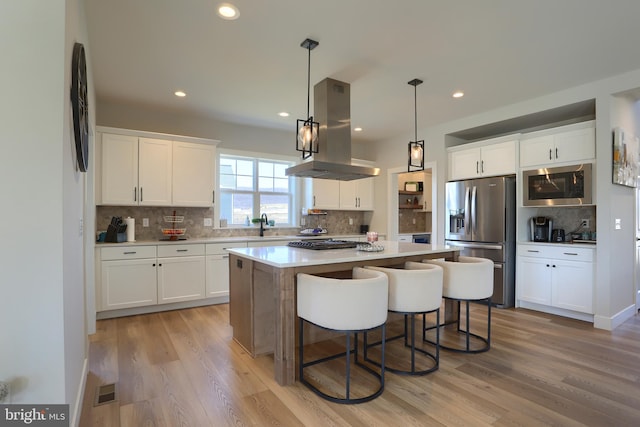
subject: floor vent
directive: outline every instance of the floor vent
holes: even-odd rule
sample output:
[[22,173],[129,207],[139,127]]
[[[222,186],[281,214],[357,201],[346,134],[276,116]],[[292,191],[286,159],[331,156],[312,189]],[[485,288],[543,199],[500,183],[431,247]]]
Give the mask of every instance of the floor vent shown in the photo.
[[117,392],[116,383],[108,384],[97,386],[95,396],[94,402],[94,406],[97,406],[105,404],[111,403],[117,400]]

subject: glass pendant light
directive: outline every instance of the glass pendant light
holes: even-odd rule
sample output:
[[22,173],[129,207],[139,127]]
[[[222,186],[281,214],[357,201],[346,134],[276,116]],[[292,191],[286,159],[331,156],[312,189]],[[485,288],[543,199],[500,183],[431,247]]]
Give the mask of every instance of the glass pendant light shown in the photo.
[[422,80],[416,78],[408,82],[408,84],[414,86],[415,128],[414,126],[415,134],[415,140],[408,143],[408,166],[407,171],[410,172],[420,171],[424,170],[424,140],[417,141],[417,85],[422,84]]
[[314,121],[310,113],[310,64],[311,50],[318,46],[319,42],[309,39],[305,39],[301,44],[302,47],[308,50],[308,73],[307,96],[307,119],[304,120],[298,119],[297,124],[296,150],[302,152],[302,158],[306,159],[312,156],[313,153],[318,153],[318,143],[319,123]]

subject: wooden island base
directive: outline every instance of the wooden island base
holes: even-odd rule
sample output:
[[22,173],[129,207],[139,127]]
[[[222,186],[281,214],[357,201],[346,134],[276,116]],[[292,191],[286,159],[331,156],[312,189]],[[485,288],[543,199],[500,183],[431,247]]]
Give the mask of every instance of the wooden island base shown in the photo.
[[[349,277],[353,267],[374,266],[401,266],[407,261],[419,262],[423,259],[444,258],[450,260],[457,260],[459,251],[454,248],[408,243],[384,242],[396,249],[389,251],[389,256],[379,255],[370,258],[351,256],[351,252],[340,258],[341,261],[323,259],[324,263],[316,264],[300,261],[291,261],[291,257],[282,256],[284,252],[291,251],[306,257],[317,256],[321,258],[330,255],[302,249],[282,247],[235,249],[230,250],[230,300],[229,311],[234,340],[253,356],[274,353],[274,376],[279,385],[288,385],[294,383],[296,376],[296,332],[297,318],[296,314],[295,281],[297,273],[328,275],[335,277]],[[457,306],[449,305],[445,308],[445,320],[455,318]],[[315,331],[309,342],[323,339],[322,332]],[[269,259],[269,250],[280,252]],[[276,260],[286,258],[286,262]]]

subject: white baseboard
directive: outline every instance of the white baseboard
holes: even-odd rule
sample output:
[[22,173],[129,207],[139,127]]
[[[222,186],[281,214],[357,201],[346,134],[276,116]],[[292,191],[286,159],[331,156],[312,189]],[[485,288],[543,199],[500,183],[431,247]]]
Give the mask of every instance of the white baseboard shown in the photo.
[[229,296],[223,296],[217,297],[172,303],[152,305],[140,307],[127,308],[123,309],[102,311],[96,314],[96,319],[99,320],[111,318],[150,313],[173,310],[186,308],[190,308],[208,305],[228,303],[229,301]]
[[84,358],[83,366],[81,376],[81,381],[78,388],[78,393],[75,400],[75,405],[74,409],[73,414],[70,414],[70,426],[78,427],[81,415],[82,408],[86,385],[86,381],[88,373],[88,356]]
[[547,313],[575,319],[592,323],[594,322],[594,317],[592,314],[584,313],[563,309],[530,302],[526,301],[519,300],[516,302],[516,306],[519,307],[543,312]]
[[635,315],[636,311],[636,305],[632,304],[619,312],[610,317],[607,317],[599,315],[594,315],[594,327],[601,329],[607,330],[611,331],[619,326],[627,320]]

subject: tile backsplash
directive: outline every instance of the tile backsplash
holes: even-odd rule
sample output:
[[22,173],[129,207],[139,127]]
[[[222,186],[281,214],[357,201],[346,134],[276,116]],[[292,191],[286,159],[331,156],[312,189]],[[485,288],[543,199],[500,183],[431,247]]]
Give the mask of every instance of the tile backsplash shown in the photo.
[[[96,206],[96,232],[106,231],[108,225],[114,216],[135,218],[135,237],[137,241],[153,241],[163,238],[161,228],[171,228],[171,224],[164,221],[164,216],[173,215],[174,211],[176,215],[184,216],[184,221],[178,228],[186,228],[185,238],[206,238],[240,236],[259,236],[259,225],[219,228],[217,223],[214,227],[204,226],[204,218],[214,218],[213,208],[147,207],[121,206]],[[327,229],[330,234],[360,234],[360,225],[364,223],[364,212],[352,211],[327,211],[327,215],[317,215],[303,216],[306,226],[298,227],[281,227],[267,228],[266,236],[289,235],[297,234],[301,228],[314,227],[322,227]],[[149,227],[143,227],[143,218],[149,218]]]
[[[577,231],[587,231],[596,232],[596,206],[585,206],[583,207],[547,207],[534,209],[531,216],[543,216],[550,217],[553,221],[553,229],[564,229],[566,233]],[[588,230],[584,230],[580,227],[582,219],[587,219],[591,222]]]

